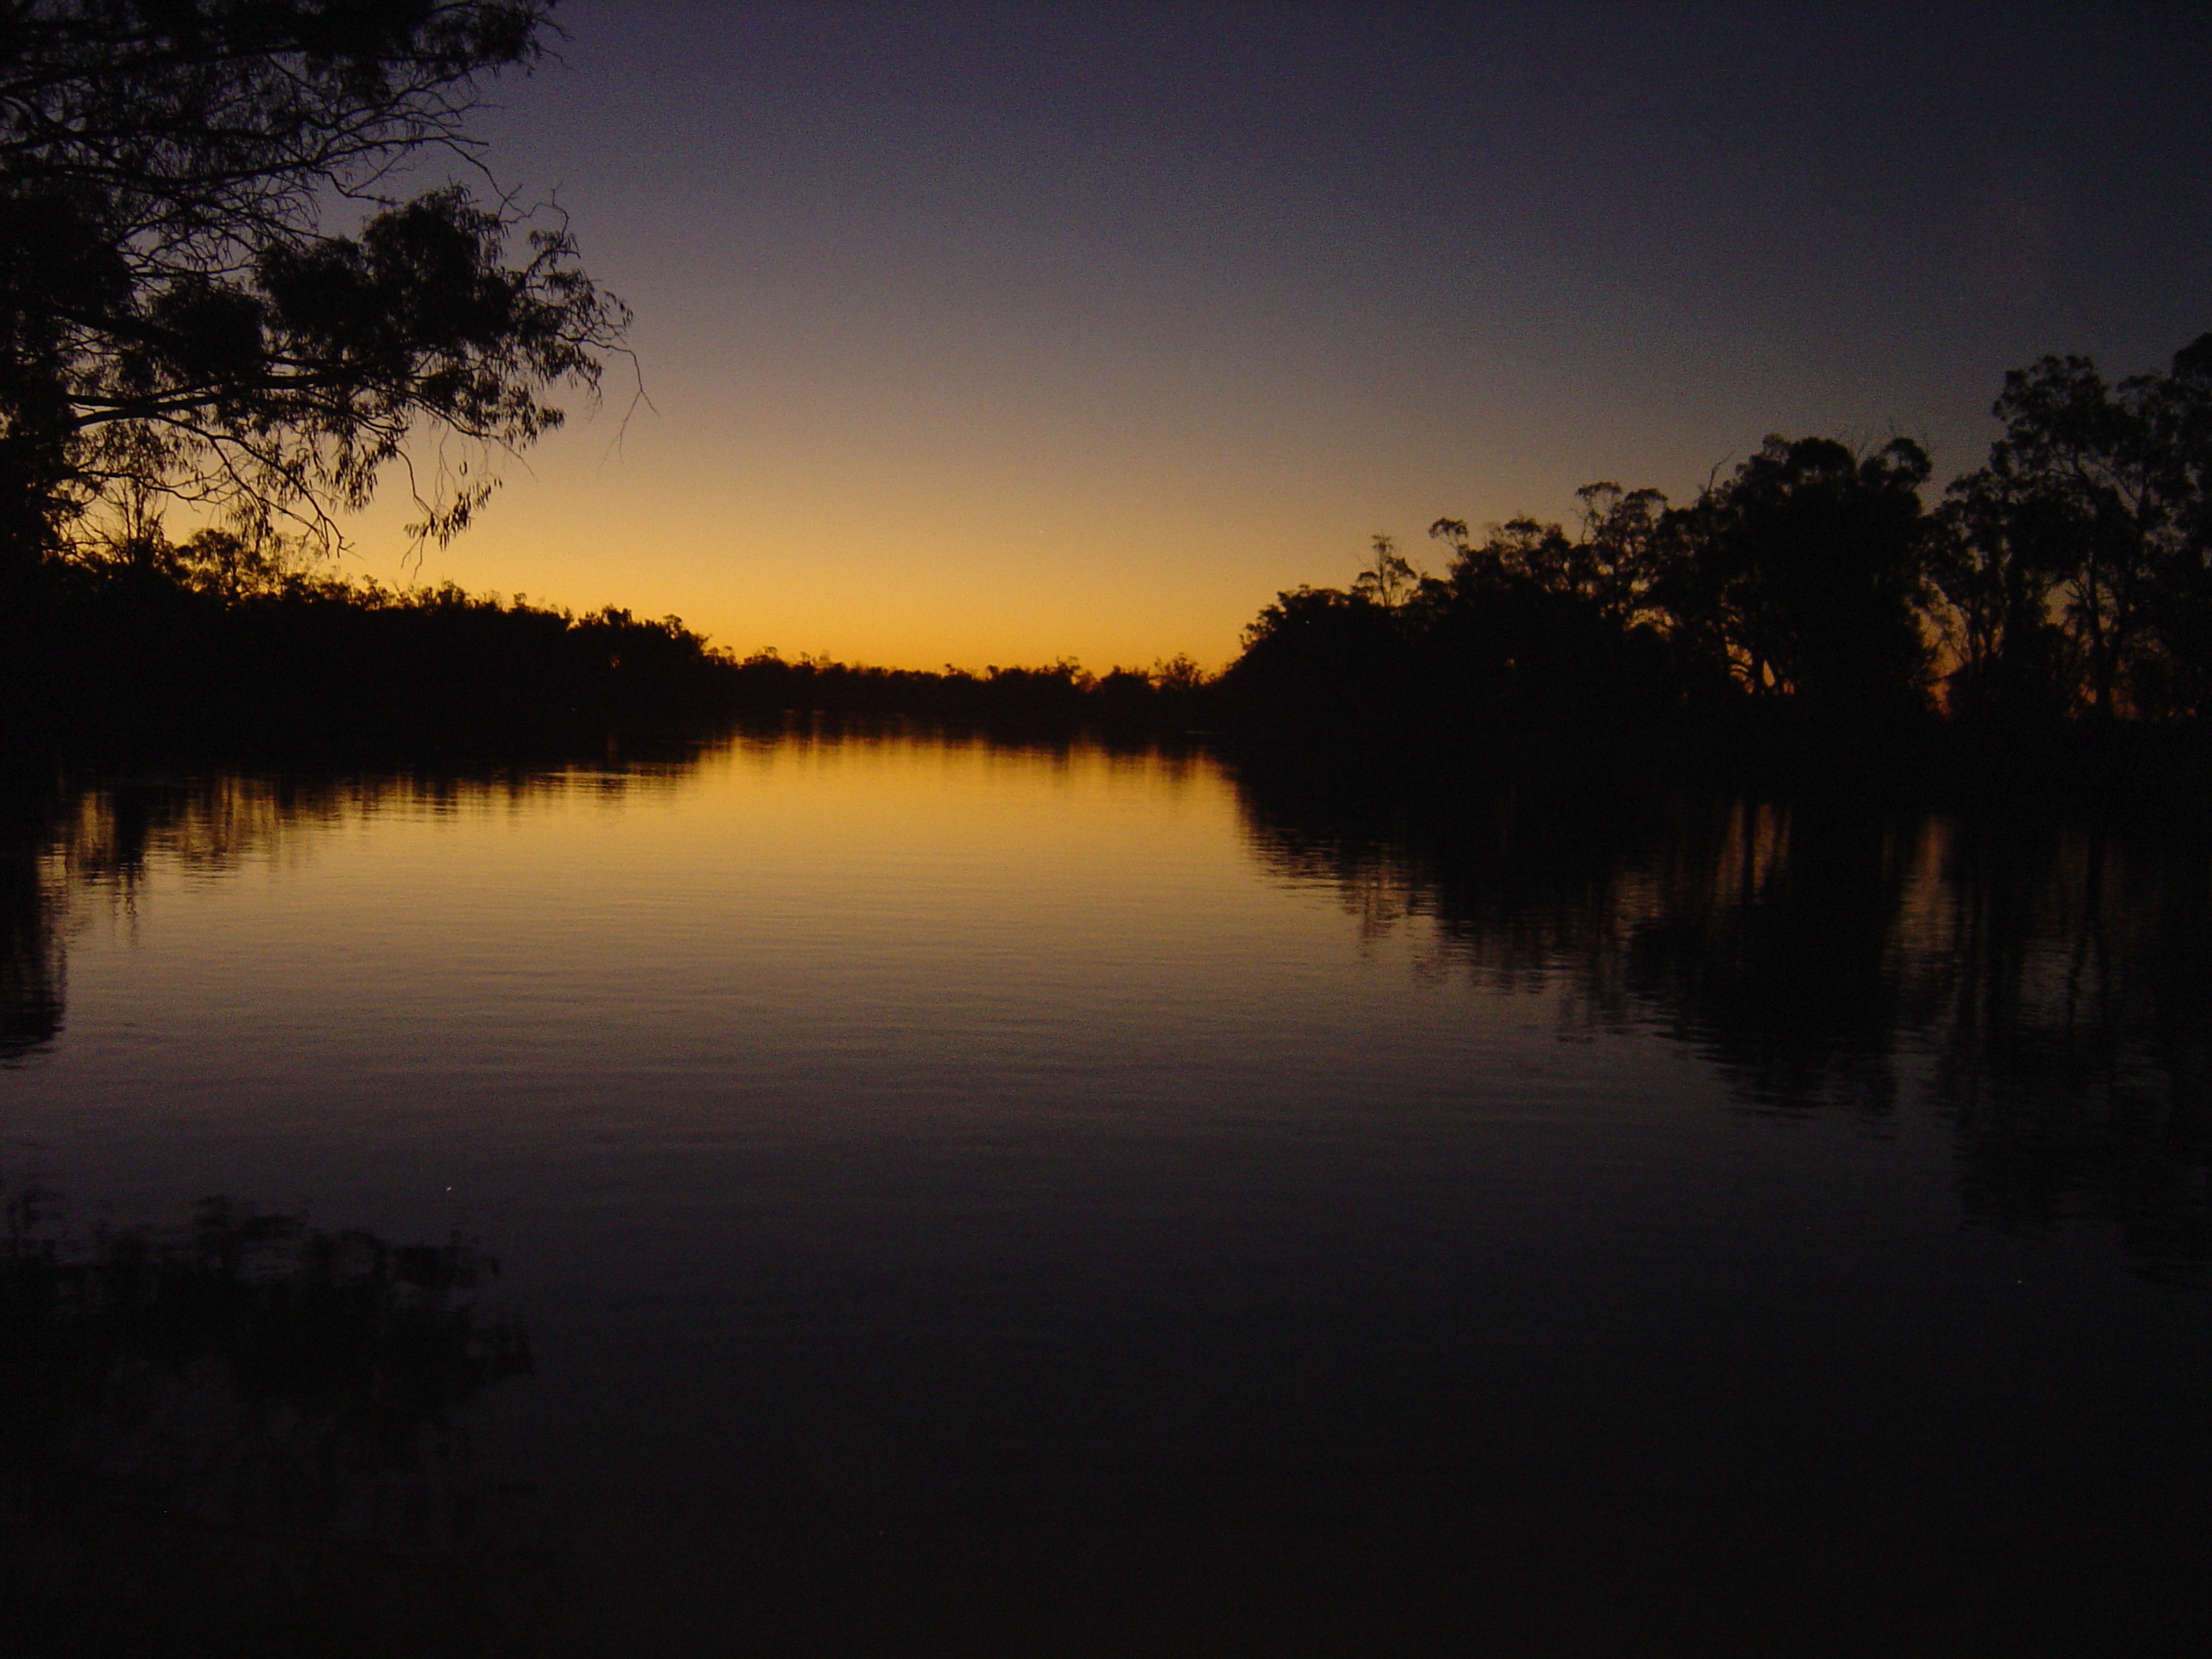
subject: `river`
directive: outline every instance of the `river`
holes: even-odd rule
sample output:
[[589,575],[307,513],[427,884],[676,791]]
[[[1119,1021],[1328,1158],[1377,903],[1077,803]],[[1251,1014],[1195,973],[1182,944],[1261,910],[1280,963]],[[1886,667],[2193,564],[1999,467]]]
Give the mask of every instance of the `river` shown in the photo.
[[[1466,780],[1446,807],[1176,752],[786,731],[643,759],[397,775],[119,775],[18,792],[0,848],[0,1170],[17,1241],[12,1310],[66,1428],[14,1452],[12,1601],[88,1653],[219,1630],[230,1651],[1079,1655],[2006,1653],[2202,1650],[2211,1522],[2212,852],[2192,833],[1997,813],[1979,821],[1873,805]],[[212,1335],[84,1311],[119,1248],[231,1287]],[[313,1285],[343,1307],[361,1383],[264,1360]],[[374,1618],[303,1634],[287,1596],[375,1555]],[[178,1558],[178,1515],[206,1572],[257,1589],[207,1602],[150,1583],[140,1559]],[[466,1293],[410,1261],[409,1245],[466,1254]],[[343,1241],[392,1252],[381,1278],[335,1267]],[[422,1358],[431,1304],[453,1343]]]

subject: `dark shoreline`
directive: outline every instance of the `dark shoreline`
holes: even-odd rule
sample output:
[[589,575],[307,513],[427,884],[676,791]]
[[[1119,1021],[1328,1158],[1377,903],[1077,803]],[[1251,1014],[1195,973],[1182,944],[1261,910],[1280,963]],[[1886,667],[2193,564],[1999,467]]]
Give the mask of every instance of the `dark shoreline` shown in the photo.
[[1680,788],[1726,789],[1959,811],[1997,808],[2153,816],[2212,823],[2212,735],[2199,723],[1815,720],[1784,703],[1515,721],[1431,700],[1385,718],[1351,700],[1275,699],[1238,673],[1208,678],[1187,661],[1093,676],[1072,662],[972,672],[896,670],[718,651],[674,617],[647,621],[612,607],[586,617],[445,589],[404,594],[304,581],[276,593],[228,598],[154,572],[52,567],[0,596],[0,772],[14,778],[172,769],[470,770],[681,761],[735,730],[951,733],[1023,744],[1203,748],[1237,772],[1293,787],[1440,804],[1510,777],[1602,795]]
[[2212,836],[2212,744],[2197,731],[2154,728],[2043,733],[2028,741],[1934,725],[1917,732],[1805,737],[1684,729],[1593,739],[1559,733],[1514,734],[1433,747],[1360,741],[1357,737],[1127,720],[1040,718],[1026,711],[959,718],[926,713],[738,708],[613,720],[582,718],[327,732],[275,725],[250,731],[186,727],[91,734],[12,732],[0,747],[0,793],[15,801],[127,781],[180,786],[227,771],[311,779],[368,775],[487,780],[578,769],[613,772],[680,770],[729,741],[918,739],[1064,752],[1073,748],[1212,757],[1242,787],[1325,811],[1347,808],[1363,817],[1430,820],[1491,812],[1500,792],[1528,792],[1595,817],[1633,815],[1670,795],[1739,795],[1830,811],[1931,813],[1969,820],[2009,815],[2158,828],[2169,834]]

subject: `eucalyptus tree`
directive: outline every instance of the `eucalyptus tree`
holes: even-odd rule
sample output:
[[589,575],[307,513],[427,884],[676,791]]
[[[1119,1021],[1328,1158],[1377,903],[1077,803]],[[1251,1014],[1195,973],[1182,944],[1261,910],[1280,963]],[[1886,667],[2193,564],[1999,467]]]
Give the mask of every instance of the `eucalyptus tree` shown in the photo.
[[2093,717],[2203,713],[2212,699],[2212,334],[2177,353],[2169,373],[2142,374],[2110,385],[2085,356],[2048,356],[2009,374],[1992,411],[2005,425],[1986,465],[1953,484],[1945,514],[1954,541],[1941,579],[1960,625],[1963,687],[1969,699],[2005,704],[2025,698],[2081,708]]
[[1754,700],[1784,699],[1802,709],[1853,720],[1904,717],[1925,708],[1934,659],[1922,622],[1933,597],[1925,571],[1931,531],[1918,494],[1931,473],[1929,458],[1917,443],[1899,438],[1863,456],[1833,439],[1771,437],[1729,477],[1708,488],[1693,504],[1666,514],[1661,566],[1649,594],[1675,632],[1716,652],[1742,692]]
[[[109,509],[188,500],[253,538],[304,530],[331,538],[337,513],[364,505],[393,462],[406,463],[420,510],[416,532],[446,538],[464,526],[493,488],[489,464],[560,423],[559,388],[592,392],[628,315],[583,272],[565,222],[526,210],[498,191],[450,181],[483,170],[468,121],[490,76],[537,63],[550,40],[549,0],[0,0],[0,568],[23,568],[72,545]],[[410,164],[428,161],[428,187],[406,194]]]

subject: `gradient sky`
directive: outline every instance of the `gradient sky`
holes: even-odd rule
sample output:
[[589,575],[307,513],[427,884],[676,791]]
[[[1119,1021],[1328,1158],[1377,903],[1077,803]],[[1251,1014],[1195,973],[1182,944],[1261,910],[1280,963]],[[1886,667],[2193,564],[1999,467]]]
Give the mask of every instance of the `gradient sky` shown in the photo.
[[[2115,375],[2158,366],[2212,321],[2212,14],[2197,8],[1847,7],[744,6],[568,0],[562,61],[501,86],[480,126],[503,185],[567,210],[591,270],[631,304],[647,407],[617,364],[601,410],[532,451],[477,527],[416,574],[568,605],[678,613],[721,644],[922,667],[1079,658],[1097,669],[1185,652],[1215,665],[1276,589],[1349,580],[1377,530],[1419,551],[1431,520],[1568,515],[1577,484],[1604,477],[1685,495],[1770,431],[1928,441],[1942,479],[1981,459],[2002,373],[2048,351],[2087,352]],[[362,524],[358,568],[400,575],[398,504]]]

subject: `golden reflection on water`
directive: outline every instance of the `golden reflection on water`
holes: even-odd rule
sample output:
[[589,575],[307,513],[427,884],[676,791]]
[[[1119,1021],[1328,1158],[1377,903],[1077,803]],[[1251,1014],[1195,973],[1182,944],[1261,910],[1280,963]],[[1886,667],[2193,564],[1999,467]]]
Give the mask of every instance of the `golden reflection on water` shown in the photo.
[[[1168,822],[1200,838],[1234,820],[1234,794],[1218,772],[1193,756],[1119,752],[1092,746],[1013,747],[983,740],[781,734],[739,738],[690,762],[500,773],[286,778],[241,774],[125,781],[72,793],[46,826],[36,854],[42,892],[64,910],[88,895],[128,903],[155,870],[187,878],[290,867],[356,842],[373,823],[395,860],[421,860],[417,879],[433,886],[486,878],[558,890],[580,868],[608,876],[609,836],[639,814],[653,815],[653,833],[622,835],[618,870],[624,885],[696,885],[700,859],[723,861],[738,854],[819,860],[888,846],[977,857],[1036,881],[1056,871],[1070,885],[1097,878],[1130,852],[1132,830],[1156,836]],[[492,838],[494,825],[520,834]]]
[[2208,890],[2206,858],[2186,841],[2065,821],[2002,823],[1722,794],[1621,799],[1500,782],[1440,810],[1300,788],[1198,755],[877,733],[738,734],[702,752],[467,774],[125,780],[60,796],[9,867],[5,1048],[36,1055],[64,1026],[110,1057],[152,1032],[185,1050],[259,1054],[276,1073],[333,1067],[412,1088],[395,1054],[528,1078],[717,1067],[764,1088],[780,1049],[839,1114],[914,1072],[933,1088],[1017,1097],[1056,1065],[1115,1069],[1132,1055],[1201,1074],[1231,1054],[1373,1041],[1400,1057],[1514,1043],[1530,1003],[1554,1036],[1658,1033],[1709,1066],[1731,1099],[1761,1111],[1838,1108],[1883,1124],[1928,1107],[1960,1127],[1969,1212],[2045,1226],[2087,1204],[2172,1265],[2206,1251]]
[[[2203,845],[2080,820],[1989,822],[1845,804],[1462,780],[1449,802],[1358,792],[1202,757],[805,733],[738,738],[700,755],[439,776],[118,781],[23,808],[4,852],[7,1156],[125,1222],[143,1238],[221,1192],[307,1226],[410,1240],[482,1237],[507,1261],[540,1371],[495,1390],[525,1468],[571,1494],[608,1651],[720,1652],[766,1607],[826,1651],[891,1651],[918,1616],[967,1635],[981,1606],[1039,1609],[1009,1652],[1149,1617],[1129,1587],[1173,1583],[1157,1635],[1192,1607],[1290,1652],[1312,1626],[1286,1583],[1369,1652],[1376,1601],[1483,1632],[1508,1607],[1574,1652],[1590,1572],[1632,1540],[1650,1579],[1616,1582],[1622,1653],[1665,1619],[1802,1630],[1860,1620],[1844,1651],[1899,1651],[1895,1632],[1985,1632],[1985,1605],[1926,1622],[1955,1582],[1991,1583],[2020,1630],[2057,1630],[2038,1594],[2125,1580],[2145,1607],[2201,1606],[2203,1267],[2208,1257],[2208,869]],[[1871,1565],[1840,1589],[1826,1564],[1845,1545]]]

